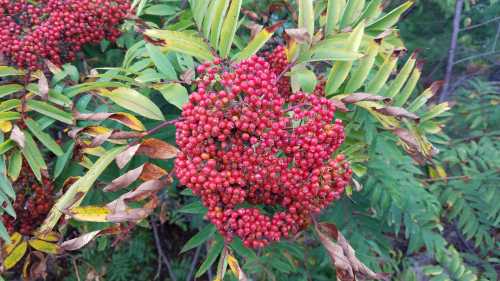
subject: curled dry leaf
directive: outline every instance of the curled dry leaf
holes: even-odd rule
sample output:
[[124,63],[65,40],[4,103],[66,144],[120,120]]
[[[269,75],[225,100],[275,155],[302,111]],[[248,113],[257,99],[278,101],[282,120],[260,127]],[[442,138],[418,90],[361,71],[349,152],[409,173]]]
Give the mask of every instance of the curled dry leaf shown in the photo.
[[406,118],[415,120],[419,121],[419,116],[403,108],[399,107],[388,106],[378,109],[374,109],[378,112],[385,115],[397,117],[395,118]]
[[145,163],[143,171],[141,175],[140,174],[140,179],[144,181],[157,180],[167,175],[167,171],[156,165],[151,163]]
[[43,72],[40,72],[40,76],[38,82],[38,93],[44,101],[48,99],[49,87],[48,81],[46,77]]
[[[337,272],[337,278],[341,281],[351,281],[358,280],[358,278],[366,278],[380,280],[388,280],[388,275],[384,273],[375,273],[360,261],[356,256],[354,250],[342,234],[334,225],[323,223],[321,224],[315,224],[315,230],[319,237],[322,243],[325,247],[333,262]],[[333,241],[335,238],[336,242]]]
[[180,77],[180,79],[185,83],[190,85],[195,77],[195,73],[194,69],[187,69]]
[[139,131],[144,131],[145,127],[139,119],[133,115],[129,113],[122,112],[112,113],[103,112],[93,113],[84,113],[74,112],[74,118],[78,120],[97,121],[103,121],[109,119],[120,123],[134,130]]
[[138,179],[141,175],[143,171],[144,165],[142,165],[126,173],[112,181],[112,182],[103,189],[106,192],[113,192],[128,186]]
[[116,206],[116,203],[122,201],[122,202],[131,201],[139,201],[149,197],[160,190],[164,187],[165,183],[164,181],[156,180],[152,180],[143,183],[136,188],[136,189],[126,193],[122,195],[117,199],[113,201],[107,205],[110,209],[115,209],[112,207]]
[[342,98],[341,101],[345,103],[351,104],[352,103],[356,103],[360,101],[382,101],[388,104],[391,100],[391,98],[386,97],[378,95],[374,95],[369,93],[364,93],[360,92],[358,93],[354,93]]
[[121,169],[126,166],[133,157],[137,152],[141,145],[142,144],[137,144],[128,148],[124,151],[117,155],[116,160],[115,160],[118,167]]
[[263,26],[254,22],[251,22],[245,26],[250,30],[250,40],[252,39],[262,30]]
[[163,159],[163,160],[175,158],[177,156],[178,150],[177,148],[161,140],[153,138],[145,140],[140,146],[137,153],[143,154],[151,158],[156,159]]
[[227,261],[233,274],[238,278],[238,281],[246,281],[250,280],[248,278],[239,265],[238,261],[237,260],[233,255],[229,254],[227,258]]
[[72,251],[77,250],[88,244],[93,239],[101,232],[99,229],[98,231],[94,231],[83,235],[73,239],[63,242],[60,246],[63,250],[68,251]]
[[296,28],[292,29],[286,29],[285,31],[288,36],[293,39],[298,43],[301,44],[305,43],[309,44],[311,39],[311,36],[305,28]]
[[[45,280],[47,276],[47,264],[46,257],[43,253],[36,251],[30,253],[24,265],[23,270],[23,276],[25,280],[37,280],[41,279]],[[33,260],[36,259],[36,261]]]
[[25,136],[21,129],[16,125],[14,125],[10,135],[10,139],[16,143],[20,148],[24,148],[25,144]]

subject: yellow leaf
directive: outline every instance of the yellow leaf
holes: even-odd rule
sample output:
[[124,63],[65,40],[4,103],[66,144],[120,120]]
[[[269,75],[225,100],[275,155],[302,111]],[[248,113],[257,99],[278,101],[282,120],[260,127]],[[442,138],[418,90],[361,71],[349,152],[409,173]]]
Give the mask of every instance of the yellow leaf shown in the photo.
[[33,239],[28,241],[29,245],[33,248],[39,251],[50,254],[59,254],[62,252],[58,245],[57,245],[53,243],[37,239]]
[[59,241],[60,237],[60,234],[54,231],[50,231],[52,232],[43,233],[39,233],[41,234],[36,235],[36,238],[42,240],[50,242],[55,242]]
[[87,206],[83,207],[77,207],[70,210],[70,215],[71,215],[73,219],[81,221],[98,222],[108,222],[107,217],[111,212],[108,208],[104,207],[92,206]]
[[83,149],[82,151],[86,154],[87,154],[99,157],[105,154],[106,152],[106,150],[101,146],[97,146],[99,147],[88,147]]
[[22,235],[20,233],[16,232],[12,234],[10,238],[11,242],[10,244],[6,244],[3,248],[5,255],[9,255],[16,246],[20,243],[22,239]]
[[14,267],[22,258],[26,252],[28,243],[24,241],[16,247],[12,252],[12,253],[5,258],[3,265],[5,270],[8,270]]
[[133,115],[129,113],[122,112],[118,112],[110,116],[109,119],[116,121],[124,125],[125,125],[133,130],[140,131],[144,131],[145,127],[139,119]]
[[230,255],[228,255],[228,257],[227,261],[229,265],[231,270],[236,277],[239,278],[240,274],[240,267],[237,260],[234,256]]
[[9,121],[0,121],[0,131],[4,133],[7,133],[11,131],[13,126],[12,127],[12,123]]
[[446,178],[447,176],[447,174],[445,170],[442,165],[437,164],[435,168],[436,168],[436,172],[439,177],[442,178]]

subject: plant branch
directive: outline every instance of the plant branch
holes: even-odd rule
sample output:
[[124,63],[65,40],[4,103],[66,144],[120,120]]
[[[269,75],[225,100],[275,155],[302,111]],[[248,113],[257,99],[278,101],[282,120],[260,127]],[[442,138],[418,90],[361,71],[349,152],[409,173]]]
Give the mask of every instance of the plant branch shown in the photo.
[[448,54],[448,60],[445,75],[443,87],[439,100],[441,103],[447,100],[449,96],[449,90],[453,72],[454,61],[457,44],[458,35],[460,28],[460,22],[464,1],[465,0],[456,0],[454,19],[453,20],[452,36],[450,44],[450,48]]
[[485,21],[481,23],[473,25],[460,29],[460,31],[465,31],[477,28],[488,24],[500,20],[500,16]]
[[194,273],[195,268],[198,261],[199,257],[202,247],[200,245],[196,250],[191,265],[190,270],[187,276],[186,281],[190,281],[191,280]]
[[159,258],[162,259],[167,268],[169,275],[170,279],[173,281],[177,281],[177,279],[172,269],[172,267],[166,254],[165,254],[161,245],[161,242],[159,238],[157,226],[155,221],[151,220],[150,224],[152,227],[156,246],[158,254],[159,254]]

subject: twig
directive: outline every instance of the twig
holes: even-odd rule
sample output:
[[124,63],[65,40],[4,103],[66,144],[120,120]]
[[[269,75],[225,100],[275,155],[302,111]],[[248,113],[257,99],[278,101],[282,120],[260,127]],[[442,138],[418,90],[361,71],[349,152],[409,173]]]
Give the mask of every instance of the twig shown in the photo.
[[201,251],[202,247],[200,245],[196,250],[191,265],[190,270],[187,276],[186,281],[190,281],[194,273],[195,268],[199,258],[199,255]]
[[452,78],[454,62],[455,55],[457,44],[458,35],[460,27],[460,22],[462,10],[463,8],[464,0],[456,0],[455,11],[453,22],[452,36],[450,44],[450,48],[448,54],[448,60],[445,75],[444,83],[442,91],[439,100],[441,103],[447,100],[449,96],[449,90],[450,82]]
[[170,279],[173,281],[177,281],[177,279],[172,269],[172,267],[167,256],[164,252],[162,248],[158,233],[156,222],[151,220],[150,224],[152,227],[156,246],[159,257],[160,258],[162,259],[166,266],[169,274]]
[[281,79],[284,75],[285,74],[294,66],[296,65],[296,61],[289,63],[286,67],[278,76],[275,81],[277,82],[281,80]]
[[478,24],[473,25],[460,29],[460,31],[465,31],[477,28],[490,23],[500,20],[500,17],[496,17],[491,19],[490,19]]
[[500,51],[491,51],[487,52],[471,56],[458,60],[454,62],[454,65],[462,63],[466,61],[467,61],[480,58],[483,57],[499,54],[500,54]]
[[[208,276],[208,280],[211,281],[213,280],[212,266],[210,266],[209,268],[208,266],[208,270],[207,272]],[[210,250],[209,247],[208,243],[205,243],[206,247],[206,250],[208,256]]]
[[73,257],[72,262],[75,272],[76,277],[78,281],[82,281],[81,280],[79,272],[75,259]]

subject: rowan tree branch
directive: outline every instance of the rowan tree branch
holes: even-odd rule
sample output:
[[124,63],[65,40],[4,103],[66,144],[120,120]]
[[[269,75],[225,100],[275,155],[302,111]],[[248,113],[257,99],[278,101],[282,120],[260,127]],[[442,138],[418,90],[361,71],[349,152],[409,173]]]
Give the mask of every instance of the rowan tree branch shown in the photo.
[[464,3],[464,0],[456,0],[455,11],[452,28],[452,36],[450,44],[450,48],[448,54],[448,59],[443,87],[439,99],[441,103],[447,100],[449,96],[450,80],[451,82],[453,71],[454,61],[457,44],[458,34],[460,30],[460,21],[463,7]]

